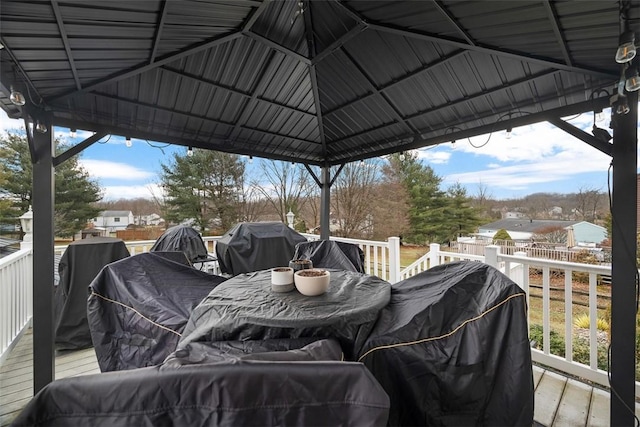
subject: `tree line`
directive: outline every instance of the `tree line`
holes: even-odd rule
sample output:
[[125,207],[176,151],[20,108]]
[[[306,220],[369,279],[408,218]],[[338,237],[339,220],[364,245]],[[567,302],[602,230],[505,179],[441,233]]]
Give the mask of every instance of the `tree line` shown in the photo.
[[[258,166],[250,167],[247,157],[222,152],[194,149],[191,155],[176,152],[162,164],[159,182],[163,193],[154,195],[154,200],[121,202],[103,201],[100,187],[79,164],[75,156],[55,168],[55,235],[64,238],[72,237],[102,210],[127,207],[139,216],[139,210],[154,210],[146,213],[159,213],[169,225],[188,222],[205,234],[221,234],[237,223],[270,220],[286,222],[287,212],[294,212],[297,230],[317,232],[320,221],[320,189],[313,176],[320,176],[320,168],[278,161],[261,160]],[[480,224],[500,218],[500,213],[496,206],[509,206],[540,218],[532,206],[547,206],[558,198],[533,195],[519,201],[494,201],[486,186],[479,185],[477,194],[471,197],[459,183],[442,189],[442,180],[430,166],[421,162],[416,152],[405,152],[331,168],[330,175],[333,180],[331,191],[330,222],[332,235],[380,240],[392,236],[401,236],[404,243],[425,244],[434,242],[443,243],[474,232]],[[0,140],[0,225],[14,220],[28,209],[32,199],[31,178],[32,168],[26,136],[10,132]],[[586,189],[575,197],[581,203],[572,210],[588,216],[601,215],[598,206],[602,198],[602,192]],[[57,154],[68,149],[63,142],[55,140]]]

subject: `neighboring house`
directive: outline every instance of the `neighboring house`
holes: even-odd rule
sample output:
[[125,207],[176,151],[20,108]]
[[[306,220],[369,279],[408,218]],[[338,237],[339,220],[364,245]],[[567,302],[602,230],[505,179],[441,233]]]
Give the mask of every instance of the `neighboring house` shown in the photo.
[[584,221],[582,221],[573,225],[573,228],[576,241],[577,244],[599,244],[607,238],[607,232],[606,228],[595,224]]
[[525,214],[524,214],[520,212],[508,211],[509,212],[504,212],[502,216],[503,219],[518,219],[525,218]]
[[109,233],[115,232],[121,230],[125,230],[129,224],[134,224],[134,217],[132,211],[124,211],[108,210],[100,213],[98,217],[95,218],[91,221],[95,227],[100,227],[105,229]]
[[136,216],[135,219],[135,224],[145,226],[157,226],[164,223],[164,219],[158,214],[152,213],[153,214]]
[[576,244],[601,243],[607,236],[606,228],[584,221],[548,220],[508,219],[503,219],[491,223],[480,226],[478,231],[477,236],[487,239],[492,239],[496,232],[501,229],[505,229],[514,241],[529,241],[541,230],[559,227],[566,229],[573,228]]

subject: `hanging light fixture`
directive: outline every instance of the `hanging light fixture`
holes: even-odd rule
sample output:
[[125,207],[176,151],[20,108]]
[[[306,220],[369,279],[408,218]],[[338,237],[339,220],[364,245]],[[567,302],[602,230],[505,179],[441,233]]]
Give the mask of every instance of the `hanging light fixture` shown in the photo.
[[189,146],[187,151],[187,155],[188,157],[192,157],[193,155],[193,150],[191,146]]
[[510,127],[506,129],[506,139],[511,139],[512,135],[512,128]]
[[131,138],[127,136],[125,139],[125,144],[127,148],[133,147],[132,146],[132,142]]
[[398,154],[398,158],[402,163],[405,159],[405,154],[404,152],[400,152],[399,156]]
[[627,92],[632,92],[640,90],[640,77],[638,73],[638,69],[635,67],[629,69],[627,73],[625,74],[626,76],[625,88]]
[[23,94],[19,91],[14,90],[13,86],[11,86],[10,89],[11,93],[10,94],[10,101],[15,105],[21,106],[25,105],[26,101],[26,100]]
[[35,130],[40,133],[47,133],[48,129],[46,125],[42,122],[38,120],[37,122],[36,120]]
[[253,156],[250,155],[248,160],[251,165],[253,162]]
[[635,35],[632,31],[627,30],[620,35],[619,40],[619,45],[615,57],[616,62],[621,63],[626,63],[632,60],[636,56]]
[[630,109],[628,104],[627,99],[625,96],[621,96],[620,95],[618,104],[616,108],[616,114],[621,115],[625,115],[629,113]]
[[70,129],[70,138],[75,139],[77,135],[77,133],[76,129]]

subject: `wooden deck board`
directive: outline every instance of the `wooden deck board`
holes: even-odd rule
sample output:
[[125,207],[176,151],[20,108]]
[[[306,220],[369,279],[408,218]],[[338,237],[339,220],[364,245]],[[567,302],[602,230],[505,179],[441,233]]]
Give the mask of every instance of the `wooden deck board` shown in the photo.
[[534,420],[540,424],[546,426],[552,426],[559,405],[568,379],[551,371],[545,371],[535,390]]
[[[534,365],[533,370],[533,380],[535,392],[535,402],[534,425],[553,427],[597,427],[609,425],[610,410],[609,403],[610,396],[607,391],[589,386],[574,379],[569,379],[556,373]],[[0,426],[7,426],[19,413],[32,397],[33,378],[32,367],[33,360],[32,347],[32,335],[29,330],[16,345],[0,366]],[[56,355],[56,378],[99,373],[97,359],[93,348]],[[636,414],[640,414],[640,403],[636,403]]]
[[577,426],[585,426],[589,415],[589,410],[591,401],[592,387],[573,379],[568,379],[565,389],[560,402],[556,416],[552,424],[558,425]]

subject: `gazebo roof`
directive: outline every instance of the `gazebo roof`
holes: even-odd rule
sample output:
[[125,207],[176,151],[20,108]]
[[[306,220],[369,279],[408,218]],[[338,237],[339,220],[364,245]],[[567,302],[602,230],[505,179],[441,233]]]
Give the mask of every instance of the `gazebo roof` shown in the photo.
[[[50,111],[54,125],[243,154],[321,165],[331,165],[439,143],[606,107],[622,72],[614,57],[620,31],[620,6],[618,1],[320,1],[180,0],[166,1],[2,0],[0,11],[1,106],[10,117],[32,116],[33,121]],[[634,3],[627,12],[629,28],[640,32],[640,4]],[[21,108],[8,100],[11,86],[23,92],[28,103]],[[607,149],[595,139],[592,145]]]

